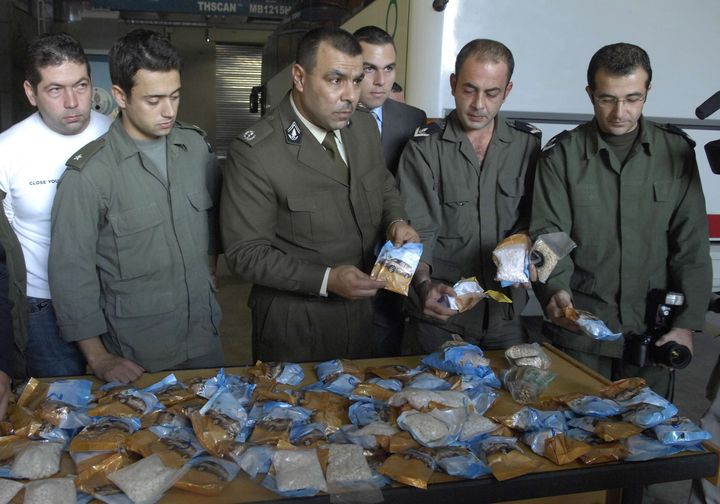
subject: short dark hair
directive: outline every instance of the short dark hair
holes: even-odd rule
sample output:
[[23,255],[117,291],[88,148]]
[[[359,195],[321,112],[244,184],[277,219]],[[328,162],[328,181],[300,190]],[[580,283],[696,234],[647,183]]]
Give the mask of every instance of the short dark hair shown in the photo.
[[80,43],[69,34],[61,32],[41,35],[34,39],[27,47],[26,58],[25,78],[35,90],[41,79],[40,69],[50,66],[58,66],[66,62],[70,62],[86,65],[88,77],[90,77],[90,66],[86,55]]
[[316,28],[307,32],[300,41],[297,50],[296,63],[303,67],[305,71],[310,72],[314,69],[317,62],[317,53],[319,45],[323,42],[327,42],[333,48],[349,56],[357,56],[362,54],[362,49],[357,40],[354,36],[345,30],[338,28]]
[[394,40],[391,35],[384,30],[376,26],[369,25],[357,29],[353,34],[359,43],[367,43],[373,45],[382,46],[390,44],[395,48]]
[[512,53],[509,48],[500,42],[489,39],[476,39],[469,42],[464,46],[456,57],[455,68],[455,75],[458,76],[463,65],[466,60],[471,57],[478,60],[485,61],[491,61],[497,63],[505,63],[508,68],[508,83],[510,80],[514,70],[514,59]]
[[646,87],[649,87],[652,77],[652,71],[649,57],[646,51],[638,46],[627,43],[617,43],[604,46],[593,55],[590,61],[587,72],[587,79],[588,85],[591,89],[595,90],[595,77],[598,71],[602,69],[611,75],[622,76],[628,75],[634,71],[639,67],[645,70],[648,75]]
[[136,29],[117,40],[110,49],[108,59],[110,75],[112,83],[118,86],[130,97],[136,74],[140,69],[162,72],[176,70],[180,72],[182,68],[182,62],[176,50],[167,38],[156,32],[143,29]]

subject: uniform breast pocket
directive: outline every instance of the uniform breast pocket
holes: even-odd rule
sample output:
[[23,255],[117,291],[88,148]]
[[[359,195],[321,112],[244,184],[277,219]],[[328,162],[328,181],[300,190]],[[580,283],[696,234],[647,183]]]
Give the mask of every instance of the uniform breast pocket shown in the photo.
[[120,274],[123,279],[135,278],[164,268],[169,265],[169,258],[168,249],[162,226],[165,219],[157,205],[154,204],[117,213],[109,216],[109,220],[114,233]]
[[343,229],[333,197],[332,192],[323,192],[293,196],[288,196],[287,201],[290,212],[293,240],[299,244],[311,244],[338,239]]
[[673,203],[674,199],[674,189],[679,181],[668,180],[664,181],[657,181],[653,183],[653,208],[654,206],[653,216],[657,222],[657,231],[665,231],[668,229],[670,217],[674,207]]
[[476,205],[476,196],[474,197],[469,190],[463,187],[448,187],[447,185],[443,191],[443,198],[442,211],[443,215],[439,238],[455,238],[469,236],[472,232],[471,225],[473,220],[477,226]]

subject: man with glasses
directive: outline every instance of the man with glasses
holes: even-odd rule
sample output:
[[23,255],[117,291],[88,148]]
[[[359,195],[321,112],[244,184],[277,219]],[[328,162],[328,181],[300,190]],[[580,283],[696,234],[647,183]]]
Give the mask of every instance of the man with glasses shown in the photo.
[[656,124],[644,118],[642,112],[650,87],[652,72],[647,53],[639,47],[624,42],[602,47],[592,58],[589,65],[587,93],[594,108],[594,119],[569,132],[560,133],[545,146],[537,171],[530,230],[533,238],[546,232],[566,231],[578,246],[572,254],[560,262],[546,284],[535,283],[535,291],[551,322],[545,325],[545,333],[554,344],[593,369],[611,379],[642,375],[658,393],[667,394],[670,389],[670,374],[667,368],[656,366],[638,368],[623,360],[623,339],[600,342],[579,333],[578,326],[564,316],[564,308],[570,306],[589,311],[601,319],[615,332],[645,333],[648,294],[651,289],[682,292],[685,296],[685,304],[675,317],[672,329],[658,339],[657,346],[673,340],[692,349],[692,332],[703,328],[712,279],[704,198],[694,153],[694,143],[684,132],[669,124]]

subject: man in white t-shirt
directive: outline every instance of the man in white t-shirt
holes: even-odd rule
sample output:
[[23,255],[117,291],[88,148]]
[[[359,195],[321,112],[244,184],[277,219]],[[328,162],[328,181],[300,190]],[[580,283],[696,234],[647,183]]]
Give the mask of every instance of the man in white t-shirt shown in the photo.
[[0,190],[6,194],[3,204],[5,213],[22,246],[27,271],[28,339],[24,346],[28,373],[32,376],[60,376],[85,374],[87,364],[75,343],[65,342],[59,334],[48,283],[48,256],[50,244],[50,217],[57,181],[65,170],[65,164],[69,157],[82,147],[107,131],[112,119],[91,110],[92,87],[88,60],[80,44],[68,34],[55,33],[38,37],[28,46],[26,61],[26,79],[23,84],[28,101],[38,109],[34,114],[0,134]]

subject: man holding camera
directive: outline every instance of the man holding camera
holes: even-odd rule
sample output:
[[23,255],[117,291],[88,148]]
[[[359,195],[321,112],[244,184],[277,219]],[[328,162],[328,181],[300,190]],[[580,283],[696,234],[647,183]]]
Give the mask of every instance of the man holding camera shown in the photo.
[[556,136],[546,146],[537,169],[530,231],[533,238],[547,232],[566,231],[578,245],[571,255],[560,262],[546,284],[535,283],[535,291],[551,323],[545,324],[544,333],[559,347],[588,366],[611,379],[642,375],[658,393],[668,395],[671,387],[669,367],[658,365],[651,347],[648,365],[639,368],[624,358],[624,337],[616,341],[597,341],[581,334],[577,325],[565,317],[564,308],[571,307],[586,310],[603,320],[614,332],[646,334],[656,325],[647,314],[657,309],[651,291],[684,293],[684,304],[675,308],[669,324],[649,345],[657,347],[673,341],[692,350],[692,332],[703,328],[712,279],[705,206],[692,141],[677,127],[650,122],[641,115],[649,91],[652,73],[647,53],[638,46],[621,43],[602,47],[589,63],[587,92],[595,112],[593,120]]

